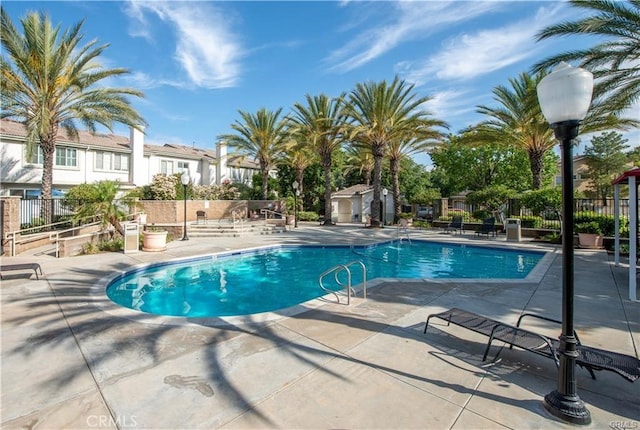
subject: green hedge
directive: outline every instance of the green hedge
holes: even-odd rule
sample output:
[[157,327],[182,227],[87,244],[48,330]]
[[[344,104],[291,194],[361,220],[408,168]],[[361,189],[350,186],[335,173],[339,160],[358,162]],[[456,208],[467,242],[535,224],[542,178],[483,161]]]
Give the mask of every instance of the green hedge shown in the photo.
[[521,221],[521,227],[524,228],[534,228],[532,229],[542,228],[543,222],[543,218],[539,216],[522,216],[520,217],[516,217],[514,218],[519,218]]
[[[579,211],[574,214],[574,225],[595,222],[599,225],[601,231],[603,236],[611,237],[615,235],[615,220],[613,215],[601,215],[591,211]],[[624,218],[620,218],[620,233],[623,234],[626,230],[628,233],[628,220]]]
[[317,221],[319,220],[319,216],[317,213],[309,211],[301,211],[297,213],[299,222],[300,221]]

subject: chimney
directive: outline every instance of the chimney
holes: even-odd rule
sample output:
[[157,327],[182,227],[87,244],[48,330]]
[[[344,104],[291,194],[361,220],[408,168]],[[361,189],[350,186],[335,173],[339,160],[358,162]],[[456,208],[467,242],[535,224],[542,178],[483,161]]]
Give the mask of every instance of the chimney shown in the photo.
[[216,156],[217,160],[216,171],[216,184],[221,185],[223,181],[230,179],[228,174],[228,170],[227,165],[228,157],[227,153],[228,149],[227,143],[221,140],[217,142],[216,149]]
[[130,166],[130,182],[137,186],[147,185],[148,181],[147,172],[145,171],[144,160],[144,127],[141,131],[131,126],[130,131],[131,163]]

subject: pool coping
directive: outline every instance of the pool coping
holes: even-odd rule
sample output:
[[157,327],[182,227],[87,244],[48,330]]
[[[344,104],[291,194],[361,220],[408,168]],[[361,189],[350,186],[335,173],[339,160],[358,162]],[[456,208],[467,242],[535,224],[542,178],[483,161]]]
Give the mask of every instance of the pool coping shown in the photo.
[[[296,305],[274,311],[245,315],[210,317],[193,317],[158,315],[135,310],[115,303],[107,296],[106,291],[109,284],[119,277],[129,273],[172,263],[210,258],[226,257],[273,249],[297,247],[344,247],[344,244],[308,245],[294,245],[281,243],[228,250],[212,253],[178,257],[165,260],[137,264],[100,278],[97,283],[90,287],[89,296],[91,300],[90,304],[109,315],[147,324],[175,326],[194,325],[219,327],[269,323],[318,308],[329,303],[337,304],[333,294],[327,294]],[[550,268],[557,254],[557,250],[534,250],[527,247],[513,247],[508,244],[456,244],[463,246],[517,251],[525,249],[529,251],[543,254],[541,259],[525,278],[374,278],[367,281],[367,290],[389,282],[467,284],[504,284],[539,283]],[[388,243],[396,240],[383,240],[371,244],[353,245],[348,246],[363,247]],[[356,298],[362,291],[362,283],[351,287],[356,291]],[[452,242],[429,241],[450,245]]]

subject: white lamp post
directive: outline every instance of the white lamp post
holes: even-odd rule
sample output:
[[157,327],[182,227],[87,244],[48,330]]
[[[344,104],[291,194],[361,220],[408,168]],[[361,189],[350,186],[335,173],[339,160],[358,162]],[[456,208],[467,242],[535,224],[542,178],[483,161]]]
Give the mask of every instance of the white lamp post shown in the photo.
[[294,228],[298,228],[297,211],[297,198],[299,194],[299,184],[295,179],[292,185],[294,192]]
[[578,135],[578,128],[588,111],[591,101],[593,86],[593,75],[584,69],[574,68],[563,62],[548,75],[541,80],[537,87],[538,98],[542,112],[554,131],[556,138],[560,141],[562,158],[562,193],[563,197],[562,214],[562,247],[563,261],[562,332],[560,336],[558,382],[557,389],[545,396],[544,406],[553,415],[571,423],[585,425],[591,422],[590,413],[578,395],[575,372],[577,352],[577,340],[574,334],[574,262],[573,239],[574,210],[573,195],[573,173],[572,142]]
[[388,188],[383,188],[382,192],[384,197],[384,201],[383,218],[383,225],[386,225],[386,221],[387,203]]
[[190,178],[188,170],[184,170],[181,176],[181,182],[183,186],[184,194],[184,220],[183,235],[182,240],[184,241],[189,240],[187,233],[187,187],[190,181]]

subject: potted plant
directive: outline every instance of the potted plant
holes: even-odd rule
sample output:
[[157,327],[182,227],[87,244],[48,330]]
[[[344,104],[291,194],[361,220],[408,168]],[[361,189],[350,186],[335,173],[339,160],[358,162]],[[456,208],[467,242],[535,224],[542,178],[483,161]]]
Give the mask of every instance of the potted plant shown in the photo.
[[405,225],[407,226],[412,226],[413,224],[413,214],[408,212],[403,212],[399,215],[399,219],[404,220],[406,220],[402,222],[407,224]]
[[598,222],[594,221],[588,222],[580,223],[575,226],[575,230],[578,234],[579,240],[579,246],[586,248],[598,248],[602,247],[602,230]]
[[166,250],[167,235],[168,231],[160,229],[152,225],[152,226],[148,228],[143,231],[143,243],[142,250],[145,251],[155,252],[162,251]]

